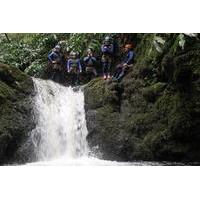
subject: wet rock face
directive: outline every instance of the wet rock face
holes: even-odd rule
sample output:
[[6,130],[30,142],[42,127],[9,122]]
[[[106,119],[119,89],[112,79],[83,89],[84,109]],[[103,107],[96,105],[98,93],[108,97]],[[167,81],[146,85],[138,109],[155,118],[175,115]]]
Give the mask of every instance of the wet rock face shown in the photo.
[[33,115],[32,114],[31,95],[33,95],[33,83],[31,78],[20,71],[19,69],[2,64],[0,64],[0,164],[17,163],[23,162],[23,158],[18,155],[18,150],[23,142],[27,139],[29,131],[33,129],[34,125]]
[[198,38],[185,37],[185,48],[179,47],[179,34],[172,34],[162,35],[165,41],[159,53],[153,46],[154,36],[146,34],[136,48],[137,59],[134,66],[120,83],[106,82],[99,79],[95,79],[88,84],[85,89],[85,102],[87,126],[89,133],[87,138],[90,147],[96,152],[106,159],[127,161],[136,160],[179,161],[185,162],[200,161],[200,136],[199,132],[200,128],[200,70],[200,62],[199,58],[200,54],[200,44]]

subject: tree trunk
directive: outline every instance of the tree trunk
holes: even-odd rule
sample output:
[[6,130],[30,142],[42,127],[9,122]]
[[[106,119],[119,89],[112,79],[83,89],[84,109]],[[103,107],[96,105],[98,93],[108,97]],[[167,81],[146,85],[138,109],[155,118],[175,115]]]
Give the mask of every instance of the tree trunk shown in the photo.
[[9,38],[7,33],[5,33],[5,36],[8,42],[10,43],[11,42]]

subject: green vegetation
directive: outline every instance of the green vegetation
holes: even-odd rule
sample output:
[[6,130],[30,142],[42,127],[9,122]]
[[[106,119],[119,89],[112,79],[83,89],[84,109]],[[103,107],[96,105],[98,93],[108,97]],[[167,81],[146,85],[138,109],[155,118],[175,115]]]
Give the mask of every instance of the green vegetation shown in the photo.
[[[181,34],[144,34],[143,37],[139,35],[135,51],[137,56],[135,64],[133,68],[124,78],[120,83],[109,83],[103,85],[100,81],[94,80],[92,85],[88,84],[86,88],[86,108],[87,112],[86,116],[89,129],[89,133],[88,138],[90,147],[97,145],[95,141],[99,141],[98,145],[103,157],[106,158],[121,160],[143,160],[178,161],[187,162],[200,160],[200,150],[199,146],[200,138],[199,132],[200,126],[199,118],[200,114],[199,106],[200,102],[199,84],[200,76],[199,70],[200,66],[199,55],[200,57],[200,44],[198,36],[192,37]],[[105,91],[110,88],[114,88],[113,93],[99,93],[102,96],[95,99],[92,94],[98,91],[100,86],[105,88],[99,91]],[[108,95],[112,98],[114,93],[117,99],[119,110],[115,109],[116,105],[107,101],[99,101],[99,99],[109,99]],[[109,122],[115,115],[115,122]],[[95,102],[98,102],[98,107],[94,108]],[[96,124],[91,127],[90,123]],[[106,139],[108,134],[110,139]]]
[[22,143],[28,136],[29,131],[34,127],[34,121],[32,115],[32,105],[30,96],[33,94],[33,83],[31,79],[25,74],[15,67],[11,67],[7,65],[0,64],[0,148],[0,164],[3,164],[15,161],[19,163],[19,162],[23,161],[15,158],[18,149]]
[[47,61],[47,55],[55,45],[59,43],[61,46],[64,54],[72,50],[79,52],[81,56],[85,52],[88,47],[92,48],[98,53],[100,48],[101,42],[105,35],[105,34],[62,34],[45,34],[41,33],[35,34],[18,34],[12,33],[14,34],[7,34],[7,37],[3,34],[0,34],[0,63],[8,64],[16,67],[28,74],[32,76],[43,77],[45,72]]
[[[87,138],[90,148],[99,151],[103,158],[107,159],[128,161],[133,160],[163,160],[188,162],[193,161],[200,161],[200,137],[199,133],[200,127],[200,122],[199,120],[200,112],[200,44],[199,35],[174,34],[117,34],[117,40],[120,46],[130,41],[134,43],[136,55],[136,59],[133,67],[120,82],[105,81],[100,78],[96,78],[90,81],[85,87],[85,102],[87,125],[89,133]],[[31,118],[31,105],[29,97],[32,95],[33,84],[30,78],[27,74],[38,77],[45,77],[47,61],[47,55],[52,48],[58,43],[61,45],[63,53],[67,55],[70,50],[78,51],[82,57],[88,47],[92,47],[95,51],[97,58],[100,54],[100,46],[105,34],[78,34],[7,34],[9,35],[0,34],[0,62],[14,66],[0,65],[0,115],[3,116],[0,120],[0,144],[2,148],[0,155],[2,162],[8,157],[13,157],[19,143],[29,130],[34,126],[34,122]],[[28,118],[31,123],[26,127]],[[113,61],[118,63],[118,57]],[[14,125],[10,128],[11,123]]]

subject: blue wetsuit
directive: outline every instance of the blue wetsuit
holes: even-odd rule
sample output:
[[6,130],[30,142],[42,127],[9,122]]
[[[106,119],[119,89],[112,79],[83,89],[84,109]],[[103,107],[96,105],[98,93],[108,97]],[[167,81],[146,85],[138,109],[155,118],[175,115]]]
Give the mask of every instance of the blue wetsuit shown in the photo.
[[92,67],[92,71],[95,76],[97,76],[97,72],[95,68],[95,66],[97,62],[96,58],[93,56],[87,56],[85,57],[84,57],[83,61],[85,66],[86,72],[88,72],[88,68]]
[[67,68],[68,72],[72,69],[70,68],[76,67],[76,70],[78,68],[80,73],[81,71],[82,73],[82,67],[79,59],[69,59],[67,62]]
[[60,54],[54,51],[53,50],[50,54],[49,52],[48,59],[50,62],[61,60],[60,59]]
[[134,61],[135,53],[131,50],[129,50],[124,59],[122,63],[124,64],[128,64],[129,65],[133,63]]
[[86,58],[85,56],[83,60],[85,65],[92,66],[96,64],[96,58],[93,56],[86,56]]
[[103,75],[107,77],[110,73],[111,64],[112,60],[111,58],[113,55],[114,47],[113,49],[113,44],[103,44],[101,47],[102,55],[103,53],[101,61],[102,63],[102,67]]
[[123,67],[124,64],[131,65],[129,64],[133,64],[135,56],[135,53],[131,50],[129,50],[126,55],[123,61],[122,62],[122,63],[117,66],[117,69],[114,75],[114,78],[117,80],[121,79],[124,75],[125,73],[125,69]]
[[107,44],[109,45],[104,44],[101,46],[101,50],[103,54],[111,54],[109,55],[113,54],[113,51],[114,49],[112,44]]

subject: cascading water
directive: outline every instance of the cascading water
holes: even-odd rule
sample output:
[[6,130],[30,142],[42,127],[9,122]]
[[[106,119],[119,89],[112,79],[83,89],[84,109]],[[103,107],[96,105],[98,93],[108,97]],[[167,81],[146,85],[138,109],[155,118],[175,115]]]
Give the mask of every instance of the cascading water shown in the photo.
[[75,91],[70,87],[65,87],[52,81],[48,80],[33,79],[36,93],[34,100],[34,114],[36,121],[36,127],[30,134],[29,140],[33,145],[34,152],[37,162],[27,164],[34,165],[156,165],[160,163],[142,162],[118,162],[101,160],[97,158],[89,156],[90,153],[88,147],[86,139],[87,134],[87,130],[85,118],[84,101],[84,95],[81,89]]
[[30,140],[32,141],[34,148],[34,152],[37,162],[28,164],[35,165],[86,165],[90,164],[101,165],[112,165],[118,162],[104,161],[93,157],[89,157],[89,152],[87,142],[86,140],[87,132],[85,117],[84,102],[84,95],[81,89],[74,91],[72,87],[65,87],[52,81],[48,80],[33,79],[35,87],[36,94],[34,100],[34,113],[36,121],[36,127],[30,134]]
[[35,148],[35,153],[38,160],[43,161],[52,159],[64,156],[68,159],[72,159],[88,155],[88,149],[86,139],[87,131],[85,119],[84,102],[84,97],[83,93],[80,89],[77,91],[75,93],[71,87],[65,87],[51,81],[42,80],[34,79],[36,94],[34,102],[34,108],[36,120],[36,128],[32,131],[31,136],[31,140],[33,141]]

